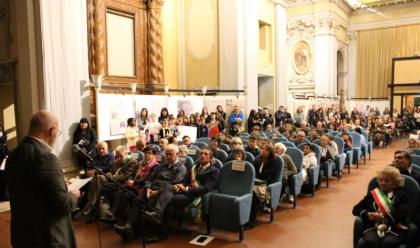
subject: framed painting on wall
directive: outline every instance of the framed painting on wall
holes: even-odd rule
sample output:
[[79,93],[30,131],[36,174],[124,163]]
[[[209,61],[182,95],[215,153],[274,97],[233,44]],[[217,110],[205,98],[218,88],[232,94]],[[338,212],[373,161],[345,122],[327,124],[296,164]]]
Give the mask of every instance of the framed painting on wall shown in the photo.
[[298,42],[294,45],[293,52],[292,62],[293,68],[297,74],[302,75],[308,73],[311,68],[312,64],[312,54],[311,49],[309,45],[306,41],[302,40]]

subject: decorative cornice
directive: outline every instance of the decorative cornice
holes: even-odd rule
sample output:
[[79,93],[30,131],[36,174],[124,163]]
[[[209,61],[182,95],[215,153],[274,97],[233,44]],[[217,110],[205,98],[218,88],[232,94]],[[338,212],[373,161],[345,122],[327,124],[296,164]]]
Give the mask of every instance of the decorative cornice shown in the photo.
[[289,36],[293,34],[292,33],[296,32],[300,34],[304,33],[315,34],[315,25],[311,20],[297,19],[299,20],[291,21],[287,24],[287,29]]
[[350,31],[356,31],[367,30],[385,28],[395,27],[399,26],[408,25],[419,24],[420,22],[420,16],[414,16],[416,17],[403,18],[395,20],[395,19],[372,22],[367,23],[355,24],[351,24],[349,28]]
[[[393,6],[405,4],[414,2],[418,2],[420,0],[380,0],[382,1],[377,1],[370,3],[363,4],[369,8],[376,8],[389,6]],[[363,7],[359,7],[358,9],[363,9]]]

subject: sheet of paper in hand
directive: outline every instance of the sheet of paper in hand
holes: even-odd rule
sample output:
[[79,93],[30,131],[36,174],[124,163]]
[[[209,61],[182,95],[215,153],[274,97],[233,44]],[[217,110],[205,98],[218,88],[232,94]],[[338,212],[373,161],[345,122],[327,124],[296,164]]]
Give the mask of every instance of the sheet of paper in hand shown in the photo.
[[78,190],[89,182],[89,181],[94,178],[92,177],[84,179],[72,178],[70,179],[68,185],[67,183],[68,191],[77,190]]

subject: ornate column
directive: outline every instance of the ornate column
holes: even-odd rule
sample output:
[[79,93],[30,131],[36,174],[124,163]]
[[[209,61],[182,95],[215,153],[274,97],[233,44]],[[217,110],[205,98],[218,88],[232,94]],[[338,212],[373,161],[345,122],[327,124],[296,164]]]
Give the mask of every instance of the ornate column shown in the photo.
[[163,59],[162,36],[161,12],[161,8],[164,2],[163,0],[147,0],[148,15],[148,33],[147,31],[148,41],[147,45],[148,51],[149,77],[149,87],[155,87],[155,84],[159,84],[164,82]]
[[91,47],[91,55],[94,59],[93,58],[94,63],[91,65],[92,73],[99,75],[105,75],[105,67],[106,63],[105,58],[105,45],[106,37],[105,16],[106,12],[104,0],[93,0],[93,20],[91,15],[89,18],[89,24],[92,25],[93,23],[93,28],[90,29],[89,35],[92,41],[92,35],[93,37],[93,43]]
[[348,80],[347,87],[347,96],[352,97],[356,97],[356,64],[357,42],[357,31],[351,31],[347,33],[348,44],[348,68],[347,72],[348,72],[347,76]]
[[287,32],[287,15],[286,4],[284,0],[276,0],[275,3],[275,19],[276,17],[275,32],[276,37],[275,39],[276,45],[275,43],[276,75],[275,79],[276,81],[276,106],[273,107],[275,111],[279,105],[287,105],[288,86],[287,77],[287,63],[288,59]]
[[329,16],[320,16],[317,21],[315,41],[315,49],[316,53],[315,60],[315,92],[317,95],[330,97],[331,96],[335,96],[336,92],[334,90],[337,78],[336,79],[337,64],[336,59],[337,43],[335,35],[339,25],[337,21],[333,17]]

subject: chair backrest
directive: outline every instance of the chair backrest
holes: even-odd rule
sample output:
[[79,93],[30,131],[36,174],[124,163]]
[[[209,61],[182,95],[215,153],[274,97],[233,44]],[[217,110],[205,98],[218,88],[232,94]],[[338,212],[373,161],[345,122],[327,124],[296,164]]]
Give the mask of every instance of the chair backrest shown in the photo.
[[412,170],[416,172],[416,173],[420,173],[420,165],[412,163],[411,166],[412,166]]
[[250,134],[246,132],[241,132],[240,134],[239,132],[239,136],[240,138],[245,137],[249,138],[250,136]]
[[185,165],[188,171],[189,172],[194,164],[194,160],[191,157],[187,156],[178,156],[179,161]]
[[335,141],[338,147],[338,153],[340,154],[344,153],[344,140],[340,137],[334,137],[334,141]]
[[274,144],[280,142],[289,142],[287,138],[283,137],[277,137],[279,138],[272,139],[272,143]]
[[329,131],[328,134],[332,134],[330,135],[335,136],[339,134],[341,135],[342,134],[338,131]]
[[263,131],[259,131],[259,136],[262,137],[267,137],[266,133]]
[[200,142],[204,143],[208,145],[209,144],[211,139],[208,137],[202,137],[198,138],[195,142]]
[[411,162],[417,165],[420,165],[420,156],[418,155],[410,155],[411,159]]
[[226,152],[227,153],[229,153],[230,149],[230,148],[227,144],[223,143],[221,143],[220,146],[220,148]]
[[362,135],[365,137],[366,141],[370,140],[369,139],[369,137],[366,131],[365,130],[361,130]]
[[352,140],[352,146],[355,147],[361,147],[361,138],[359,133],[355,132],[350,132],[349,135],[351,136]]
[[218,168],[220,170],[223,166],[223,164],[219,159],[215,158],[214,157],[213,162],[214,166]]
[[302,167],[303,159],[303,153],[299,148],[293,147],[288,147],[286,151],[286,155],[287,153],[292,159],[298,171],[301,171]]
[[214,157],[221,161],[223,163],[225,162],[228,156],[227,152],[221,149],[218,149],[214,155]]
[[405,150],[409,153],[413,155],[420,155],[420,148],[406,148]]
[[161,149],[159,145],[155,144],[149,144],[148,146],[153,148],[156,152],[157,153],[161,153]]
[[192,161],[196,161],[199,158],[200,150],[199,148],[193,147],[189,147],[188,150],[188,156],[189,156],[194,160]]
[[287,147],[292,147],[292,148],[297,146],[294,146],[296,145],[290,142],[282,141],[284,142],[280,142],[282,143]]
[[191,144],[194,145],[200,148],[200,149],[208,146],[208,144],[203,142],[201,142],[197,140],[193,143]]
[[253,162],[255,158],[253,154],[247,151],[245,151],[245,160],[251,163],[253,163]]
[[243,196],[241,195],[252,193],[253,189],[255,174],[254,166],[250,162],[244,161],[240,161],[244,166],[244,171],[233,168],[233,164],[239,162],[237,161],[230,161],[225,163],[221,169],[219,177],[218,186],[218,192],[224,194],[232,195],[237,196]]
[[317,145],[320,146],[320,141],[321,140],[317,139],[312,142],[313,143]]
[[[410,197],[410,206],[418,206],[418,205],[420,198],[420,188],[416,181],[412,178],[408,176],[404,175],[402,175],[404,178],[404,184],[403,189]],[[368,185],[368,193],[375,188],[379,186],[376,176],[372,178]],[[418,211],[418,210],[414,208],[413,211]]]
[[316,153],[317,160],[317,164],[320,165],[321,153],[321,148],[320,146],[316,144],[312,144],[314,149],[315,155]]

